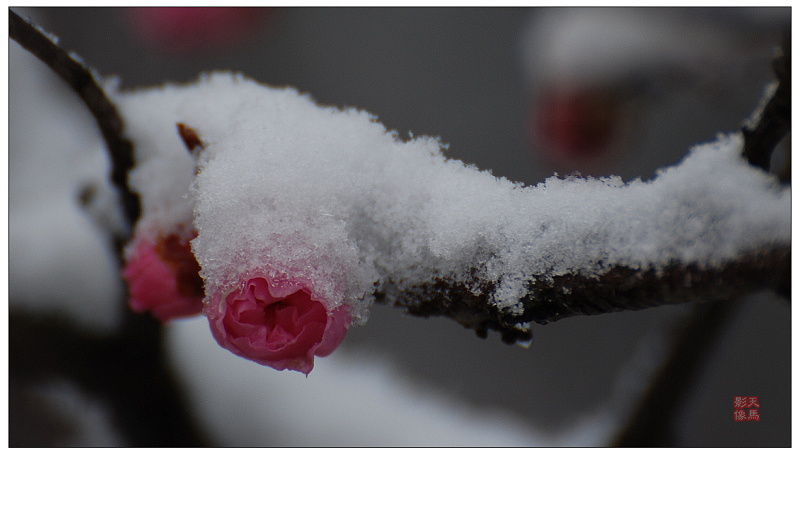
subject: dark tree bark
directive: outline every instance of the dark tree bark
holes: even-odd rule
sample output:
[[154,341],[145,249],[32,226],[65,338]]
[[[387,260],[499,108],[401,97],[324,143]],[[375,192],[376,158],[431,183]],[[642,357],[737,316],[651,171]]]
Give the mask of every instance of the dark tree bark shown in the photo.
[[404,308],[411,314],[424,317],[437,316],[450,317],[466,327],[475,329],[479,336],[485,337],[489,329],[500,331],[504,341],[510,343],[531,338],[530,330],[519,325],[528,322],[544,324],[577,315],[590,315],[628,310],[637,310],[661,305],[729,298],[753,292],[763,288],[772,288],[788,296],[790,285],[791,248],[783,246],[751,253],[718,268],[702,268],[695,264],[675,264],[660,271],[654,269],[640,270],[616,266],[597,276],[566,274],[547,279],[531,276],[528,294],[522,300],[525,312],[513,315],[497,308],[491,301],[492,283],[483,284],[484,293],[478,296],[472,294],[466,285],[442,280],[393,293],[389,296],[382,292],[377,293],[378,300]]

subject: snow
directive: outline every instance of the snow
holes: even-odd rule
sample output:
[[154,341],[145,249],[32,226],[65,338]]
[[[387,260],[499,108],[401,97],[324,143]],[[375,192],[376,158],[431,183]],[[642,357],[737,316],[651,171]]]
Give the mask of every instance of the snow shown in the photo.
[[754,60],[761,63],[769,59],[773,42],[763,34],[779,32],[782,23],[787,23],[789,11],[785,9],[744,8],[732,9],[725,16],[718,10],[685,9],[619,8],[549,9],[536,13],[523,35],[521,55],[527,76],[531,82],[556,77],[563,81],[619,83],[626,81],[639,82],[656,72],[660,80],[691,80],[701,77],[733,80],[743,64]]
[[120,114],[125,121],[125,135],[134,141],[136,166],[129,175],[129,187],[141,196],[142,214],[137,229],[166,234],[172,233],[176,226],[183,225],[189,229],[193,223],[193,203],[189,197],[189,188],[194,178],[195,165],[192,156],[180,138],[176,124],[186,119],[195,119],[196,115],[205,115],[203,124],[213,123],[215,116],[224,117],[227,110],[236,107],[233,98],[228,98],[228,103],[214,102],[214,108],[209,110],[204,104],[209,100],[203,91],[184,88],[179,89],[168,87],[119,92],[119,82],[107,81],[104,85],[110,97],[118,107]]
[[[117,229],[115,212],[104,207],[115,194],[108,183],[109,161],[94,121],[78,98],[45,65],[14,42],[9,41],[9,96],[14,100],[9,102],[9,306],[27,311],[65,315],[83,326],[102,331],[112,330],[118,322],[123,293],[110,243],[102,230],[109,227]],[[79,205],[78,196],[83,184],[92,185],[96,191],[91,207],[98,207],[96,220],[109,226],[99,227]]]
[[610,436],[606,423],[598,427],[588,424],[555,436],[532,429],[513,414],[493,408],[476,408],[418,382],[411,382],[388,363],[335,352],[307,378],[297,373],[265,372],[263,368],[218,348],[203,318],[174,321],[168,326],[169,354],[183,382],[188,384],[191,400],[217,445],[226,446],[342,446],[346,447],[425,446],[445,447],[460,446],[508,447],[554,445],[603,445]]
[[215,443],[224,446],[342,446],[346,447],[419,446],[449,447],[458,446],[507,447],[594,447],[607,445],[629,419],[655,370],[661,365],[670,340],[668,322],[656,322],[639,342],[637,350],[623,365],[615,378],[611,396],[577,416],[570,424],[556,432],[548,432],[529,425],[512,413],[493,407],[477,407],[403,375],[388,361],[367,358],[340,350],[326,358],[325,365],[317,367],[310,379],[295,373],[266,372],[261,368],[218,348],[203,319],[186,319],[170,323],[167,329],[168,354],[179,375],[190,391],[189,399]]
[[[471,284],[477,280],[498,283],[493,297],[497,305],[514,311],[531,277],[543,279],[570,272],[594,275],[613,265],[658,269],[675,262],[718,265],[756,248],[790,243],[791,191],[740,158],[741,136],[735,133],[693,148],[682,163],[659,171],[654,180],[624,183],[618,178],[551,177],[539,185],[526,187],[442,155],[442,142],[423,136],[404,142],[367,112],[316,105],[310,97],[289,89],[270,88],[238,75],[217,73],[202,77],[195,85],[170,85],[161,90],[138,92],[120,102],[124,113],[135,107],[140,118],[132,117],[132,136],[138,121],[155,130],[154,119],[167,118],[148,138],[169,147],[157,171],[131,179],[145,195],[146,212],[163,213],[165,225],[172,221],[170,202],[178,201],[182,213],[188,212],[192,198],[198,236],[193,245],[209,295],[237,287],[243,277],[254,272],[305,279],[332,307],[349,303],[357,323],[365,322],[376,284],[391,293],[438,278]],[[183,195],[192,167],[173,126],[180,121],[194,129],[206,146],[196,161],[199,172],[190,197]],[[159,151],[153,144],[143,144],[143,152]]]

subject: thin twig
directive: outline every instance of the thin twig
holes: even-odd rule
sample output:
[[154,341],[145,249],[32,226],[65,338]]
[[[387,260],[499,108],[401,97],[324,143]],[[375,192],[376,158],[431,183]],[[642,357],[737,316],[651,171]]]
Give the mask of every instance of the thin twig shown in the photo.
[[9,31],[10,37],[45,63],[64,80],[81,98],[97,122],[102,136],[107,146],[112,163],[111,181],[119,190],[126,219],[132,227],[140,215],[140,205],[138,196],[129,189],[127,183],[128,172],[135,166],[133,145],[123,134],[123,122],[114,104],[109,100],[91,72],[30,22],[9,10]]

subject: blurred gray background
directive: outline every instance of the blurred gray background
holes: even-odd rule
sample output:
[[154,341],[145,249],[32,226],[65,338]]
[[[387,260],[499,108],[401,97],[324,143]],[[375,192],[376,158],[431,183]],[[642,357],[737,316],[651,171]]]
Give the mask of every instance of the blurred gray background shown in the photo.
[[[214,51],[171,54],[144,42],[133,32],[127,10],[114,8],[51,8],[34,10],[43,26],[60,37],[61,46],[78,53],[89,65],[105,75],[119,75],[124,87],[153,85],[168,81],[190,81],[203,71],[230,68],[272,85],[290,85],[326,104],[360,107],[377,115],[383,124],[401,134],[435,135],[450,145],[446,155],[531,185],[553,174],[554,167],[532,152],[526,140],[533,85],[523,77],[520,41],[526,25],[541,14],[537,9],[441,8],[401,8],[275,9],[243,43]],[[374,306],[367,326],[351,329],[339,351],[391,359],[406,373],[421,383],[433,385],[476,405],[503,407],[545,431],[557,432],[602,407],[612,393],[619,372],[648,337],[669,340],[669,329],[691,308],[685,305],[635,312],[566,319],[547,326],[535,326],[533,345],[528,349],[503,344],[495,333],[483,340],[448,319],[416,319],[386,306]],[[788,446],[791,442],[791,317],[788,303],[767,292],[742,300],[701,383],[679,419],[684,446]],[[635,121],[638,137],[616,164],[615,172],[625,177],[650,177],[656,168],[678,162],[690,145],[712,139],[718,131],[735,131],[754,108],[771,74],[767,60],[760,75],[750,76],[747,83],[711,98],[688,91],[676,91],[641,109]],[[733,422],[733,397],[739,395],[759,396],[761,422]],[[703,13],[712,23],[716,16]]]

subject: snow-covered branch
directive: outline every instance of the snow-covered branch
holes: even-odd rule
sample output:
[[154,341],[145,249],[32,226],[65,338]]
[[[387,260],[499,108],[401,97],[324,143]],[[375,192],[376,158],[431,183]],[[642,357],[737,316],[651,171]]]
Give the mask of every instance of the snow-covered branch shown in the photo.
[[[365,324],[371,304],[377,299],[421,316],[446,315],[483,335],[490,329],[501,331],[505,341],[529,340],[531,322],[546,323],[569,316],[730,297],[767,286],[786,291],[791,241],[791,190],[742,159],[742,134],[725,135],[692,149],[681,163],[659,171],[654,180],[625,182],[618,178],[553,177],[536,186],[524,186],[444,156],[441,141],[421,136],[405,141],[364,111],[321,106],[293,89],[274,89],[239,75],[218,73],[202,77],[196,84],[173,85],[137,91],[121,91],[107,85],[105,92],[126,122],[109,125],[117,140],[133,140],[136,164],[128,183],[141,196],[142,212],[127,250],[124,276],[129,281],[134,309],[151,311],[162,320],[205,312],[217,341],[235,353],[277,368],[311,371],[314,355],[327,355],[338,345],[350,323]],[[299,353],[284,349],[299,339],[307,339]],[[253,350],[253,337],[267,337],[266,346]],[[87,71],[82,77],[95,85],[93,76]]]
[[[364,322],[373,297],[423,315],[446,315],[482,333],[495,328],[509,341],[529,338],[528,321],[547,322],[569,316],[725,297],[783,283],[789,263],[791,190],[742,159],[742,135],[723,135],[716,141],[695,147],[680,164],[661,170],[653,181],[624,183],[619,178],[552,178],[529,188],[444,157],[440,141],[423,137],[404,142],[365,112],[324,107],[290,89],[273,89],[240,76],[217,74],[202,78],[197,85],[173,86],[118,97],[124,113],[147,112],[148,129],[154,131],[153,117],[162,116],[163,133],[150,135],[162,142],[175,132],[175,119],[193,128],[204,145],[192,167],[188,165],[169,185],[173,199],[181,189],[193,191],[194,226],[198,234],[191,246],[200,264],[208,298],[241,288],[243,277],[255,275],[306,282],[331,310],[346,305],[355,323]],[[160,155],[141,157],[142,166],[134,174],[145,202],[143,221],[159,224],[159,199],[166,189]],[[175,216],[161,222],[163,231]]]

